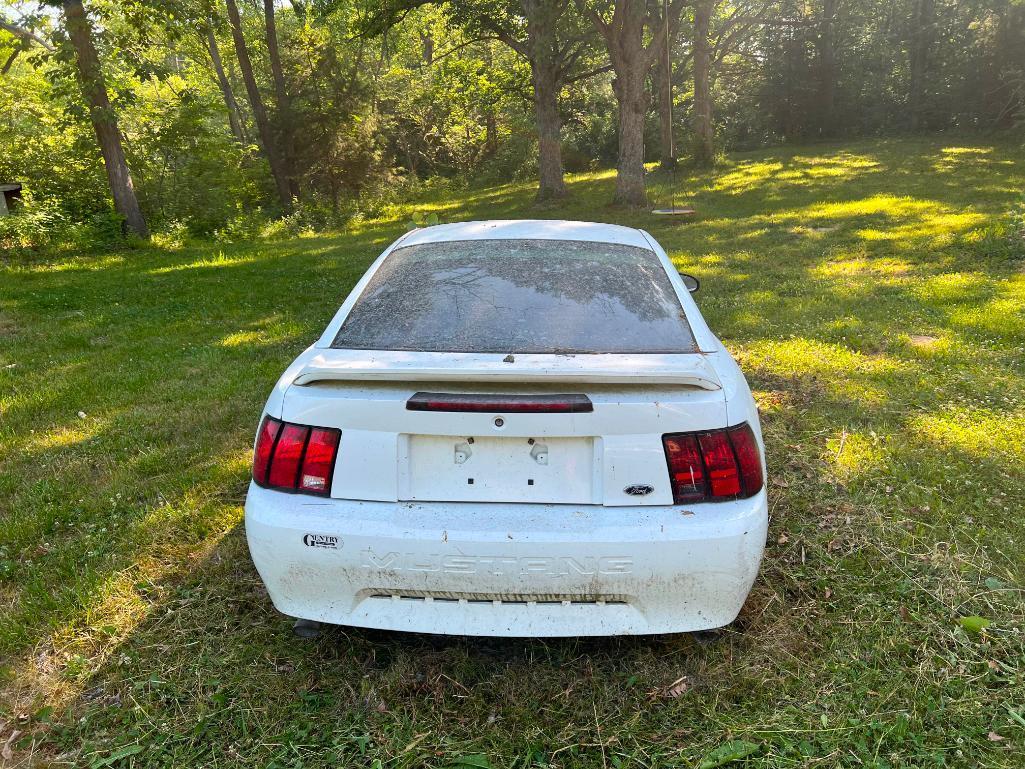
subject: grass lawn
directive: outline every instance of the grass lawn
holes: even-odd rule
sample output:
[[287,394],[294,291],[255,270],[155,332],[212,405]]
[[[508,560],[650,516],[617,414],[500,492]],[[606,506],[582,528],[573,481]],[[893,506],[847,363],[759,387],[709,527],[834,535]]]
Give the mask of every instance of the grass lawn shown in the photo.
[[[1025,149],[964,140],[936,139],[817,146],[737,155],[713,174],[682,175],[680,186],[701,217],[687,224],[609,208],[611,173],[572,176],[572,201],[536,210],[529,183],[467,190],[405,206],[339,235],[268,242],[137,250],[25,262],[0,259],[0,730],[1,764],[100,766],[620,767],[715,766],[751,750],[738,766],[1022,767],[1025,761],[1025,250],[999,227],[1025,190]],[[711,325],[741,361],[763,412],[770,482],[771,536],[760,578],[739,620],[714,644],[687,636],[551,641],[449,639],[336,628],[310,643],[292,639],[289,621],[275,612],[249,560],[241,524],[252,436],[268,391],[287,362],[317,336],[355,281],[414,211],[451,220],[522,217],[597,219],[645,227],[703,284],[697,299]]]

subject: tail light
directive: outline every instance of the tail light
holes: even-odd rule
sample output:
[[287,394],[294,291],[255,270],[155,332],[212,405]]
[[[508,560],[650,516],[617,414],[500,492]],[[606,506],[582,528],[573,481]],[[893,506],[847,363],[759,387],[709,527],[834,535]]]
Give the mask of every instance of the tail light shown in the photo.
[[763,470],[758,445],[750,425],[743,423],[731,428],[701,432],[668,434],[663,436],[663,443],[675,504],[681,504],[708,501],[717,501],[751,497],[763,488]]
[[451,394],[424,392],[416,392],[406,403],[407,410],[422,411],[516,413],[584,413],[593,411],[593,404],[587,396],[582,394],[503,395],[487,394]]
[[338,429],[305,426],[286,422],[267,416],[260,427],[254,454],[253,479],[260,486],[286,491],[328,496],[341,433]]

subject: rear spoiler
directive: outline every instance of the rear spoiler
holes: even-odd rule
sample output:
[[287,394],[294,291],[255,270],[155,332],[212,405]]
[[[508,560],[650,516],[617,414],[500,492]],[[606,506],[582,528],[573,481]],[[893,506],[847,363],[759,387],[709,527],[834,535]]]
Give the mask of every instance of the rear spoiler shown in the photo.
[[714,369],[703,354],[522,354],[505,356],[491,353],[443,353],[387,351],[334,350],[313,348],[292,383],[298,385],[335,381],[464,382],[473,383],[572,383],[640,385],[661,384],[696,387],[707,390],[720,390],[722,385]]

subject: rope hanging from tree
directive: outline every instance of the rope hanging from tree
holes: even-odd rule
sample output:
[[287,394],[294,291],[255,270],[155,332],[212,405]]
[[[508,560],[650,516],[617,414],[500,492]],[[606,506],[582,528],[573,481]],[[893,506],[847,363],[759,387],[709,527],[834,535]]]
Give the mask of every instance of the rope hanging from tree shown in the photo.
[[689,206],[676,207],[676,163],[673,128],[673,90],[671,60],[671,41],[669,15],[669,0],[663,0],[663,18],[665,30],[665,74],[669,97],[667,106],[669,127],[668,136],[669,148],[668,156],[671,160],[669,190],[670,204],[668,208],[653,208],[650,213],[654,215],[673,216],[692,216],[697,212]]

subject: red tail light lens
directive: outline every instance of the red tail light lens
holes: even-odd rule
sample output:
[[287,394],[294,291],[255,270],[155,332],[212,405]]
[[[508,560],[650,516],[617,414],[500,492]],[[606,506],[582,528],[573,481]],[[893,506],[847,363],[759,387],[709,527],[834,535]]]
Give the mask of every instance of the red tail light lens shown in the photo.
[[740,491],[739,471],[732,447],[725,431],[717,431],[701,434],[699,438],[702,454],[709,477],[710,493],[712,497],[730,497],[738,495]]
[[340,434],[338,430],[319,428],[314,428],[311,432],[304,459],[299,484],[300,490],[319,494],[324,494],[330,490],[331,478],[339,442]]
[[749,424],[743,423],[732,428],[692,433],[667,434],[662,437],[675,503],[680,504],[704,501],[718,501],[750,497],[759,492],[763,485],[762,464],[757,442]]
[[296,488],[300,462],[305,444],[309,435],[309,427],[285,423],[282,427],[277,443],[272,456],[268,476],[268,486],[280,488]]
[[692,434],[663,435],[663,442],[674,495],[674,502],[679,503],[699,501],[705,498],[707,491],[707,485],[704,467],[696,436]]
[[258,485],[280,490],[328,496],[341,433],[338,429],[314,427],[284,422],[268,416],[261,425],[254,454],[253,479]]
[[266,482],[271,457],[278,434],[282,423],[278,420],[268,416],[263,420],[258,436],[254,454],[253,475],[254,480],[261,485]]
[[757,493],[762,489],[764,482],[763,470],[759,448],[752,429],[749,424],[743,423],[732,428],[727,431],[738,460],[742,489],[742,496],[749,497]]

